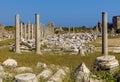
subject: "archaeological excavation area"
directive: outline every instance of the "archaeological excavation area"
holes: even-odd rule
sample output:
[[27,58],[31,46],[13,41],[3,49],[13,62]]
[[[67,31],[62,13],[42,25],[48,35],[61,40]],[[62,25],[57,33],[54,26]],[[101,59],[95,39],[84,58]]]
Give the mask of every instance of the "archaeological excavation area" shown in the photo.
[[56,27],[54,23],[53,22],[49,22],[47,26],[41,23],[40,14],[38,13],[34,14],[35,24],[30,23],[30,21],[26,22],[28,23],[23,22],[20,18],[20,14],[16,14],[15,17],[15,25],[13,30],[6,30],[4,25],[0,24],[0,82],[120,82],[120,69],[119,65],[120,59],[120,38],[119,34],[110,32],[109,34],[108,29],[107,12],[102,12],[101,18],[101,22],[102,24],[100,29],[97,25],[95,28],[89,28],[86,32],[86,30],[79,31],[79,32],[75,30],[77,28],[67,28],[67,31],[63,30],[65,29],[61,27]]

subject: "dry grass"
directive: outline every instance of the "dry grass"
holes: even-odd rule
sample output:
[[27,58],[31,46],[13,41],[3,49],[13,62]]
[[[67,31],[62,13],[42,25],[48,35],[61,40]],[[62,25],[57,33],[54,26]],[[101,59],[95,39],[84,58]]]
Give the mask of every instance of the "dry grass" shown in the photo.
[[120,46],[120,38],[110,38],[112,39],[108,39],[108,42],[109,46]]
[[[15,59],[18,63],[18,66],[27,66],[33,68],[33,72],[36,74],[39,74],[41,70],[37,70],[36,67],[37,63],[40,62],[46,63],[49,67],[50,64],[53,64],[61,66],[65,66],[69,67],[71,71],[71,75],[68,77],[67,78],[64,82],[73,82],[72,78],[71,80],[72,74],[77,67],[79,65],[83,62],[85,63],[88,68],[92,71],[93,69],[93,63],[96,57],[100,56],[101,54],[101,52],[97,52],[90,54],[86,56],[84,56],[76,55],[78,56],[66,54],[62,55],[53,54],[53,52],[50,52],[46,54],[40,55],[36,55],[34,51],[30,52],[26,52],[25,54],[25,52],[21,54],[17,54],[13,52],[10,52],[8,48],[3,48],[5,49],[0,49],[0,61],[1,63],[7,59],[7,58],[11,58]],[[119,61],[120,63],[120,58],[119,54],[109,53],[110,54],[115,55]],[[6,80],[5,82],[7,82]]]
[[[6,59],[11,58],[15,59],[18,63],[18,66],[27,66],[33,68],[33,72],[36,74],[39,74],[41,70],[37,70],[36,67],[37,63],[40,62],[46,63],[49,67],[50,64],[53,64],[58,65],[62,67],[62,66],[66,66],[70,68],[71,72],[72,73],[75,72],[74,71],[77,67],[77,66],[83,62],[85,62],[86,66],[91,70],[92,70],[93,64],[94,61],[96,57],[100,55],[100,53],[98,52],[91,54],[90,54],[87,56],[80,56],[80,55],[78,56],[66,54],[62,55],[53,54],[53,52],[50,52],[46,54],[40,55],[36,55],[34,51],[32,52],[26,52],[25,54],[25,52],[21,54],[17,54],[13,52],[11,52],[10,53],[9,48],[3,48],[5,49],[0,49],[0,61],[1,63],[6,60]],[[70,78],[71,76],[72,78],[71,74],[70,77],[66,77],[68,78],[63,82],[73,82]]]
[[[74,55],[69,55],[67,52],[66,54],[64,53],[65,54],[61,53],[62,54],[64,55],[53,54],[55,53],[53,52],[49,52],[42,55],[36,55],[34,51],[30,52],[25,52],[21,54],[17,54],[13,52],[9,51],[9,48],[3,48],[5,49],[0,49],[0,61],[1,63],[6,60],[6,59],[11,58],[15,59],[18,63],[18,66],[25,66],[32,67],[35,74],[41,73],[40,72],[40,70],[36,70],[36,66],[38,62],[42,62],[47,64],[48,65],[53,64],[61,66],[66,66],[70,68],[71,69],[71,73],[70,77],[66,77],[68,78],[63,82],[74,82],[69,78],[73,75],[72,74],[77,67],[77,66],[83,62],[85,62],[86,66],[91,70],[93,70],[93,63],[96,57],[101,55],[101,52],[97,52],[90,54],[86,56]],[[111,38],[113,39],[109,39],[109,45],[111,45],[111,44],[115,46],[117,45],[115,44],[120,44],[120,39],[118,38]],[[97,41],[91,43],[98,46],[102,45],[101,44],[101,39],[99,39],[101,38],[97,39]],[[116,57],[119,61],[120,63],[120,56],[119,54],[109,53],[110,54],[115,55]],[[9,42],[9,40],[5,42],[4,45],[8,44]],[[4,81],[7,82],[9,81]]]
[[9,45],[9,44],[14,42],[14,39],[5,39],[7,40],[0,41],[0,46],[2,46]]

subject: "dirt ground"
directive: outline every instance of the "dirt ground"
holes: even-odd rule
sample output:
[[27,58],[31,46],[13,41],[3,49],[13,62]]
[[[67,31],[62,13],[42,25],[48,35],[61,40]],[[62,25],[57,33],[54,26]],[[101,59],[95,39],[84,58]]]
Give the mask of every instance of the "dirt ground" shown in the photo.
[[111,39],[108,39],[108,45],[111,46],[120,46],[120,38],[115,38]]
[[[113,46],[120,46],[120,38],[110,38],[112,39],[108,39],[108,46],[112,47]],[[94,44],[97,46],[101,46],[102,42],[102,39],[100,38],[96,40]]]

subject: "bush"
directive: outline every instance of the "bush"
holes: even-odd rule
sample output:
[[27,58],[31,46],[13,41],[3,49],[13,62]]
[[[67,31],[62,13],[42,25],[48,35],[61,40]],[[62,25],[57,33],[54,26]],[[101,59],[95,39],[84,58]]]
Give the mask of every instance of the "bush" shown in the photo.
[[116,33],[120,33],[120,29],[118,29],[117,28]]

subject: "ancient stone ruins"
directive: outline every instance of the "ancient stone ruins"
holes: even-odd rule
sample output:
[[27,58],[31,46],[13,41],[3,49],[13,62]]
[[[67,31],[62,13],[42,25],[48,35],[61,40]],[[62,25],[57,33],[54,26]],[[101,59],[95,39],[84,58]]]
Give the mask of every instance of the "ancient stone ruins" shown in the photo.
[[5,26],[1,24],[0,25],[0,41],[2,41],[8,39],[14,38],[14,36],[12,32],[13,31],[9,31],[9,32],[5,30]]
[[[9,37],[13,38],[13,35],[15,34],[15,43],[10,46],[10,50],[11,50],[18,54],[22,55],[22,52],[30,52],[33,50],[35,50],[35,54],[38,54],[43,55],[43,53],[50,52],[54,52],[59,55],[58,53],[66,52],[70,54],[68,55],[78,55],[85,56],[96,51],[96,47],[93,45],[88,45],[88,43],[93,42],[101,35],[100,31],[99,33],[98,31],[98,27],[96,27],[96,32],[92,32],[86,33],[88,32],[74,33],[74,29],[72,33],[70,33],[70,28],[68,33],[60,34],[56,34],[54,33],[54,29],[55,25],[52,23],[51,22],[46,26],[40,23],[40,16],[39,14],[35,14],[35,24],[30,24],[30,22],[29,21],[26,25],[25,23],[20,21],[20,19],[19,14],[16,14],[15,19],[15,32],[16,33],[3,34],[5,33],[3,28],[5,26],[1,25],[0,24],[0,29],[2,29],[4,31],[0,32],[1,37],[0,40],[2,39],[2,41],[4,37]],[[41,82],[62,82],[70,75],[71,71],[69,67],[56,65],[52,64],[48,65],[46,63],[42,62],[38,62],[36,65],[35,69],[39,69],[42,70],[39,74],[35,74],[33,71],[33,68],[24,66],[19,67],[17,61],[13,59],[9,58],[8,59],[3,62],[2,61],[2,66],[0,66],[0,82],[3,82],[3,79],[5,79],[8,77],[14,77],[14,81],[12,82],[38,82],[40,78],[41,79],[44,80]],[[119,61],[114,57],[116,56],[108,55],[108,43],[107,24],[107,13],[103,11],[102,15],[102,54],[99,58],[98,56],[93,63],[94,65],[93,67],[99,69],[97,70],[102,70],[106,71],[107,70],[111,70],[118,67],[119,65]],[[76,69],[73,74],[73,78],[74,82],[105,82],[101,79],[96,79],[89,76],[95,76],[87,67],[83,61]],[[8,73],[4,71],[5,66],[6,67],[12,69],[12,71],[15,73]],[[119,76],[118,79],[120,78]]]
[[44,25],[40,24],[39,17],[40,19],[39,14],[35,14],[35,26],[34,24],[30,24],[30,22],[27,23],[29,24],[25,24],[22,22],[20,22],[18,13],[15,17],[15,27],[16,25],[15,34],[15,46],[11,49],[13,50],[17,53],[21,53],[22,48],[23,49],[27,49],[31,50],[34,49],[36,50],[36,54],[41,54],[40,47],[40,43],[41,45],[40,40],[41,40],[45,38],[47,38],[51,37],[54,33],[54,26],[51,25],[51,23],[47,24],[49,25],[45,27]]
[[27,23],[29,24],[26,24],[22,22],[20,22],[19,16],[18,13],[15,17],[15,28],[16,26],[15,33],[15,44],[12,45],[10,49],[16,52],[16,53],[20,53],[26,51],[30,51],[35,50],[36,52],[36,54],[42,54],[42,52],[51,51],[52,51],[52,50],[57,52],[61,51],[66,52],[70,52],[71,55],[83,55],[83,56],[88,54],[89,53],[93,53],[95,50],[95,46],[91,45],[85,46],[84,44],[91,42],[96,40],[98,35],[97,33],[74,33],[74,32],[72,33],[68,32],[70,33],[60,34],[54,34],[54,27],[55,27],[53,23],[49,23],[46,27],[40,23],[39,19],[39,17],[40,19],[39,14],[35,14],[35,24],[30,24],[30,22]]

